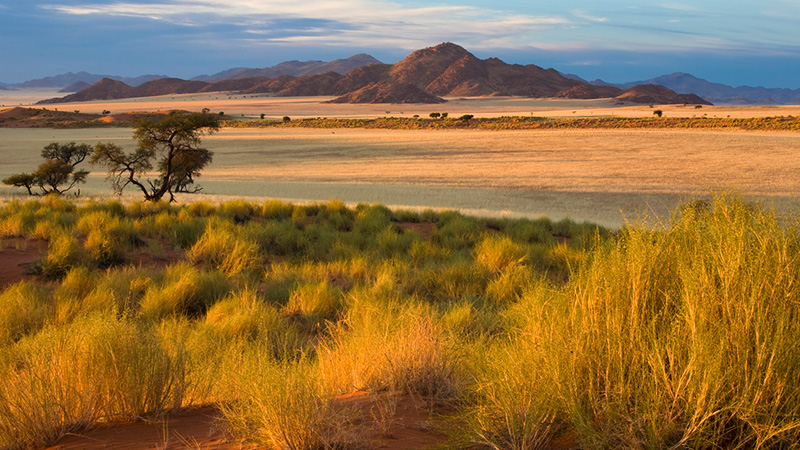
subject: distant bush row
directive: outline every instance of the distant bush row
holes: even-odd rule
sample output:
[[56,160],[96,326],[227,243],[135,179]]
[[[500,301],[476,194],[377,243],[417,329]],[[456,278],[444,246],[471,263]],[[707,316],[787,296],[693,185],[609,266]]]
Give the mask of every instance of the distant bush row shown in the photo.
[[256,121],[246,120],[224,121],[222,127],[281,127],[304,128],[362,128],[411,130],[416,129],[479,129],[483,130],[548,129],[655,129],[667,128],[714,129],[714,128],[773,131],[800,131],[800,117],[730,118],[711,118],[707,117],[687,118],[652,117],[636,118],[611,117],[575,118],[558,118],[515,116],[488,118],[475,118],[471,115],[465,115],[457,118],[413,118],[387,117],[371,119],[317,118],[296,119],[289,121]]

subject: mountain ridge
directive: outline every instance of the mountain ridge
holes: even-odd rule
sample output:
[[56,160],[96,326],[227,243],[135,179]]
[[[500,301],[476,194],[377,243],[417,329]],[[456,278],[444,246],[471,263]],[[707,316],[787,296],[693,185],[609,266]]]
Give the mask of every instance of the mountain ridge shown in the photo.
[[601,80],[590,81],[595,85],[611,85],[623,89],[629,89],[635,85],[652,84],[666,87],[680,94],[693,93],[716,104],[800,104],[800,89],[754,87],[742,85],[736,87],[706,80],[684,72],[676,72],[645,80],[623,83],[607,83]]
[[653,86],[640,88],[638,92],[631,93],[612,86],[598,87],[564,76],[555,69],[547,69],[531,64],[527,65],[509,64],[497,58],[480,59],[459,45],[449,42],[415,51],[397,63],[390,65],[380,63],[357,67],[343,75],[333,71],[300,76],[282,75],[273,78],[258,76],[235,78],[236,73],[227,74],[234,77],[215,82],[169,78],[152,80],[135,87],[126,87],[107,79],[69,96],[38,102],[44,104],[117,98],[223,91],[237,91],[244,94],[271,94],[277,96],[335,96],[337,102],[372,103],[382,102],[403,103],[413,102],[438,103],[445,97],[482,96],[521,96],[539,98],[617,98],[623,101],[646,103],[689,103],[710,104],[698,96],[680,95],[667,88]]

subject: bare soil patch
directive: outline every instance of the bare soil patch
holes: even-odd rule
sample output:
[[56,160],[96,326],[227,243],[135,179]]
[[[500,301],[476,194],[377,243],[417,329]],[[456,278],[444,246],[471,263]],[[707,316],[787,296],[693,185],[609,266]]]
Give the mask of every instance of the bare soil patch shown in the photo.
[[[226,433],[220,412],[214,406],[176,412],[161,420],[150,422],[145,421],[123,424],[107,424],[62,438],[58,443],[42,450],[147,450],[157,448],[163,450],[254,450],[262,447],[234,439]],[[334,401],[337,408],[347,409],[353,412],[360,434],[357,438],[370,448],[393,450],[421,450],[443,442],[446,438],[432,429],[430,408],[422,398],[394,393],[383,393],[371,395],[366,392],[357,392],[339,397]]]
[[215,408],[206,407],[173,414],[160,421],[150,422],[143,421],[129,424],[109,424],[90,430],[69,435],[61,439],[58,443],[43,450],[148,450],[154,449],[169,450],[201,449],[206,450],[254,450],[258,447],[233,440],[225,432],[219,420],[220,414]]
[[32,265],[34,263],[43,257],[47,249],[47,242],[43,240],[36,240],[24,238],[3,238],[0,242],[0,289],[3,289],[28,277],[27,273]]
[[403,230],[407,232],[415,232],[419,234],[424,240],[429,240],[432,233],[435,227],[435,224],[428,222],[417,223],[409,222],[403,222],[399,224]]
[[431,423],[432,414],[431,409],[424,398],[391,392],[372,394],[362,391],[337,397],[335,401],[336,407],[353,409],[357,414],[357,425],[361,425],[363,434],[361,438],[368,444],[368,448],[395,450],[408,450],[425,449],[444,442],[446,438],[432,428]]
[[174,247],[166,239],[160,238],[158,239],[144,239],[144,245],[138,247],[128,255],[128,259],[132,264],[140,266],[153,266],[163,268],[171,264],[179,261],[183,259],[185,255],[183,251]]

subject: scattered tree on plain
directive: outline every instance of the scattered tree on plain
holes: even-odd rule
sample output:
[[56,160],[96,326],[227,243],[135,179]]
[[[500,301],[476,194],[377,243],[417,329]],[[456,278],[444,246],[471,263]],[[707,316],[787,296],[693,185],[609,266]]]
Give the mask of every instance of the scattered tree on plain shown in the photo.
[[[127,186],[132,185],[143,193],[146,201],[160,201],[166,194],[172,202],[175,192],[198,192],[200,187],[190,187],[203,168],[212,161],[213,152],[200,147],[200,137],[205,133],[211,134],[219,129],[219,121],[215,116],[205,113],[180,114],[172,113],[158,121],[147,119],[139,121],[135,124],[134,140],[139,144],[134,152],[128,153],[114,143],[97,143],[91,160],[92,164],[99,164],[106,167],[115,192],[121,194]],[[152,169],[157,169],[157,176],[151,179],[146,177]]]
[[76,170],[76,166],[85,160],[88,155],[92,153],[92,148],[87,144],[77,144],[73,141],[66,145],[53,142],[44,147],[41,154],[45,161],[39,165],[36,171],[32,173],[15,174],[3,180],[3,184],[26,188],[29,195],[39,195],[33,189],[38,188],[43,195],[52,194],[59,195],[68,191],[80,183],[85,183],[89,172],[84,170]]

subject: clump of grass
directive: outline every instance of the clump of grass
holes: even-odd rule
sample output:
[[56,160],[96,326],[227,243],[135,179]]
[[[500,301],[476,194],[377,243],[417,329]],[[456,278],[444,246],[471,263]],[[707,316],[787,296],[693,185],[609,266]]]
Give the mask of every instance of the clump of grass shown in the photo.
[[139,305],[146,292],[157,285],[164,276],[157,269],[145,267],[137,267],[127,266],[121,268],[109,270],[96,283],[94,289],[80,299],[81,304],[79,308],[81,312],[96,311],[105,311],[112,312],[117,315],[134,314],[139,311]]
[[169,267],[162,283],[158,286],[151,286],[140,300],[140,314],[144,319],[155,320],[168,316],[182,315],[197,316],[204,314],[208,307],[229,293],[233,286],[226,276],[218,271],[201,271],[183,262]]
[[231,200],[220,205],[219,210],[220,215],[229,219],[236,223],[244,223],[250,220],[256,214],[256,206],[243,200]]
[[213,215],[217,210],[217,205],[207,202],[191,202],[185,209],[188,213],[190,215],[194,217],[208,217]]
[[408,392],[446,399],[454,393],[457,382],[455,362],[446,343],[445,334],[434,313],[423,305],[407,300],[401,304],[394,300],[365,301],[364,297],[376,294],[378,292],[359,291],[352,294],[355,298],[346,318],[333,327],[328,338],[321,342],[318,348],[319,362],[326,387],[333,392],[344,393],[359,390],[374,392],[385,390]]
[[433,302],[447,302],[467,297],[478,297],[484,295],[488,278],[486,271],[467,259],[452,258],[450,262],[427,264],[410,272],[405,279],[406,288],[408,292],[428,301]]
[[6,288],[0,295],[0,345],[8,344],[40,329],[53,317],[53,302],[49,291],[32,283],[23,281]]
[[226,422],[235,435],[245,437],[267,447],[295,450],[313,450],[323,448],[347,448],[353,446],[353,436],[341,421],[335,420],[338,414],[332,407],[331,399],[325,392],[312,362],[306,357],[293,361],[274,361],[271,355],[256,354],[245,356],[245,361],[225,377],[234,395],[233,401],[223,404],[221,408]]
[[318,283],[310,283],[301,285],[297,287],[292,291],[286,304],[283,308],[283,312],[288,315],[294,315],[304,318],[313,328],[318,329],[323,325],[325,321],[334,321],[339,315],[344,305],[341,291],[329,285],[327,281],[323,281]]
[[291,204],[275,200],[271,200],[263,203],[258,214],[266,219],[271,220],[281,220],[290,219],[292,216],[294,208]]
[[453,250],[469,249],[473,247],[485,230],[482,224],[476,219],[466,217],[457,212],[452,211],[448,211],[441,214],[437,221],[437,226],[433,231],[431,238],[434,242],[446,248]]
[[242,274],[255,273],[262,269],[258,245],[254,242],[246,239],[230,225],[220,221],[214,221],[208,224],[205,232],[188,252],[187,256],[190,261],[196,264],[202,264],[217,269],[230,276],[236,276]]
[[119,264],[126,260],[126,255],[132,248],[135,241],[134,227],[131,221],[118,215],[103,210],[87,213],[78,220],[76,227],[85,237],[84,247],[101,268]]
[[61,283],[55,290],[53,294],[55,309],[55,316],[54,320],[56,324],[69,322],[84,312],[84,303],[83,299],[89,295],[95,288],[98,282],[98,276],[85,267],[76,267],[67,272]]
[[513,241],[510,237],[504,236],[499,238],[488,236],[476,246],[475,253],[475,261],[491,273],[498,274],[504,271],[524,263],[527,258],[526,250]]
[[471,371],[474,376],[474,384],[468,390],[471,395],[463,397],[458,419],[449,421],[445,429],[451,438],[451,445],[462,448],[478,445],[487,448],[517,450],[542,450],[551,448],[552,440],[565,431],[565,424],[561,418],[562,410],[558,402],[558,398],[552,390],[551,377],[536,348],[529,340],[536,337],[526,335],[524,339],[507,342],[483,343],[472,347],[468,359],[472,364]]
[[85,316],[65,327],[47,329],[0,351],[0,421],[0,444],[5,448],[34,448],[52,444],[67,433],[85,429],[102,420],[127,420],[159,414],[182,404],[184,370],[179,359],[170,356],[154,334],[130,321],[103,314]]
[[232,293],[228,297],[214,304],[207,312],[204,323],[210,333],[226,340],[241,339],[252,341],[258,340],[263,349],[269,348],[277,360],[296,355],[301,347],[301,339],[296,328],[288,324],[275,307],[267,303],[250,289]]

